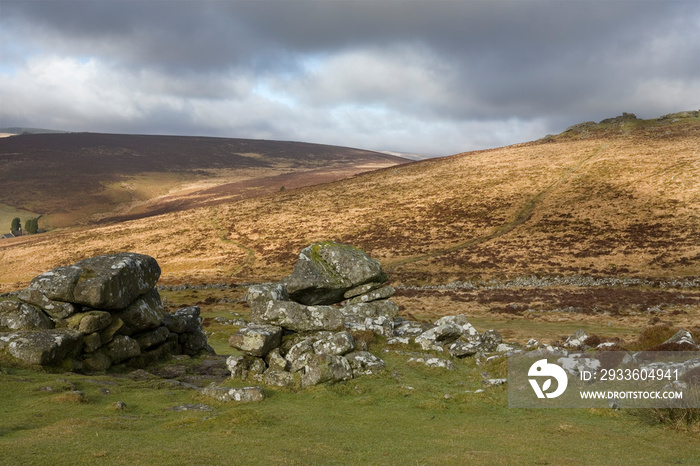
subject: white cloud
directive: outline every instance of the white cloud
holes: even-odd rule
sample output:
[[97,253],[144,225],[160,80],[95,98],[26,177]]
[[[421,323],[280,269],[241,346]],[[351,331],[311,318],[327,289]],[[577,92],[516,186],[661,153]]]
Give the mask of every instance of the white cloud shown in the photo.
[[585,120],[598,120],[628,111],[645,117],[699,107],[700,8],[696,2],[570,2],[438,2],[417,0],[409,2],[281,2],[272,8],[265,2],[176,2],[165,11],[159,2],[54,2],[8,2],[0,19],[0,126],[40,126],[65,130],[209,135],[310,141],[367,148],[440,155],[534,139]]
[[356,49],[336,54],[317,64],[312,71],[287,87],[299,96],[301,101],[319,106],[323,105],[330,106],[349,104],[356,105],[384,105],[400,109],[420,108],[423,112],[426,106],[437,106],[443,104],[449,92],[449,81],[453,79],[452,70],[430,55],[429,50],[419,46],[403,46],[384,49]]
[[4,103],[2,115],[4,121],[11,121],[15,118],[32,120],[61,129],[66,125],[71,125],[70,129],[76,129],[92,120],[127,119],[138,117],[139,111],[128,99],[124,99],[124,92],[113,87],[118,81],[116,76],[107,72],[97,60],[92,59],[82,62],[76,58],[40,55],[30,58],[24,67],[17,69],[13,73],[0,76],[0,97]]

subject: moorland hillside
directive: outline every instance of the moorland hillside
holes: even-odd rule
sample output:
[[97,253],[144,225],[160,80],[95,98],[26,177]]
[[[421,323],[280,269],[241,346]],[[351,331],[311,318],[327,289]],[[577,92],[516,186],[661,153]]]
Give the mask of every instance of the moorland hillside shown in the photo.
[[631,115],[574,126],[562,134],[503,148],[465,153],[377,170],[326,184],[287,190],[274,194],[113,224],[0,241],[0,282],[7,288],[17,287],[44,270],[90,256],[117,251],[134,251],[155,256],[163,268],[163,281],[255,281],[277,279],[291,271],[300,249],[313,242],[328,239],[356,245],[382,261],[395,282],[407,284],[446,283],[455,280],[506,278],[524,276],[697,277],[700,253],[700,118],[695,111],[642,121]]
[[41,214],[41,226],[50,229],[96,223],[110,223],[196,207],[213,205],[290,188],[326,182],[369,170],[407,162],[399,157],[351,148],[296,142],[220,138],[86,133],[65,133],[61,134],[24,134],[0,139],[0,206]]

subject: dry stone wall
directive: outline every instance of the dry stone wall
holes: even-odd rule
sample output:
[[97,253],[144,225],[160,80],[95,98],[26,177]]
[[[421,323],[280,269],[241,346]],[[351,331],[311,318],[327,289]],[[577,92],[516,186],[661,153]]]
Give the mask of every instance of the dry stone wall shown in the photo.
[[160,268],[153,257],[132,253],[120,253],[89,258],[67,267],[59,267],[35,277],[27,288],[0,302],[0,356],[6,361],[21,365],[58,367],[83,372],[103,371],[118,363],[137,368],[176,354],[195,355],[203,351],[211,351],[202,329],[199,307],[182,308],[171,314],[164,311],[156,285],[160,275]]

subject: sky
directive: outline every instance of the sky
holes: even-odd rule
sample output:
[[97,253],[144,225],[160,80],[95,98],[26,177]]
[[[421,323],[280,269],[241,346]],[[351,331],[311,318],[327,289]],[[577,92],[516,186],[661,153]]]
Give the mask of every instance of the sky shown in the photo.
[[50,0],[0,0],[0,127],[22,126],[72,131],[213,136],[302,141],[433,156],[501,146],[538,139],[584,121],[597,121],[626,112],[648,119],[679,111],[700,109],[700,1],[654,0],[351,0]]

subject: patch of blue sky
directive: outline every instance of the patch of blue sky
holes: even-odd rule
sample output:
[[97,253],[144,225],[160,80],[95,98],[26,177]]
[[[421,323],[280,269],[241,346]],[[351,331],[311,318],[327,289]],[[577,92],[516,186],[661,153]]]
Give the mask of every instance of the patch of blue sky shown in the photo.
[[14,76],[33,58],[43,54],[44,50],[30,40],[18,40],[15,33],[8,31],[4,31],[0,27],[0,74]]
[[19,46],[14,43],[3,40],[2,35],[0,35],[0,74],[13,76],[16,75],[19,70],[30,56],[29,51]]
[[300,59],[301,68],[305,74],[312,74],[318,71],[324,67],[324,61],[329,57],[324,54],[308,54]]
[[258,81],[252,91],[253,94],[268,101],[278,103],[290,107],[295,107],[298,105],[298,101],[291,95],[283,90],[271,86],[267,83],[263,81]]
[[12,63],[7,63],[3,61],[0,61],[0,75],[12,76],[16,75],[17,71],[18,71],[18,67],[16,64]]

